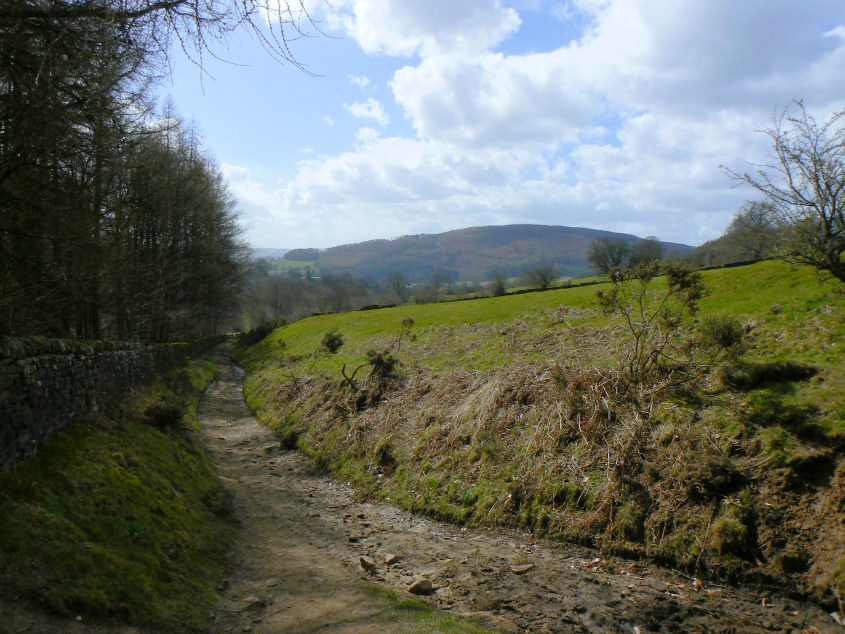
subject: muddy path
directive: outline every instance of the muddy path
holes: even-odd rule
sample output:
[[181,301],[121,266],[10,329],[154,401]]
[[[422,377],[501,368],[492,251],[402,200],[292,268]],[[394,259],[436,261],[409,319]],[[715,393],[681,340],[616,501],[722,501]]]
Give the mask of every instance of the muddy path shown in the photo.
[[583,548],[532,540],[530,535],[498,530],[467,530],[417,517],[386,504],[357,499],[352,489],[316,471],[299,452],[280,450],[278,439],[247,410],[242,393],[243,372],[220,357],[220,377],[205,393],[199,409],[200,422],[211,460],[234,497],[235,511],[243,527],[234,556],[235,563],[214,613],[216,632],[376,632],[393,630],[378,619],[384,606],[363,593],[360,580],[378,581],[405,596],[416,580],[429,579],[433,591],[421,597],[438,608],[467,617],[499,632],[843,632],[830,615],[815,606],[779,596],[706,583],[649,564],[608,557]]

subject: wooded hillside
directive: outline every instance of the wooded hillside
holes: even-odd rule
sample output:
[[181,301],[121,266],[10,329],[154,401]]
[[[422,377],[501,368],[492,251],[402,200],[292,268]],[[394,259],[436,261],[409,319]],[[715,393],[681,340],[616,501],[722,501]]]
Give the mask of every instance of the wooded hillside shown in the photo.
[[[456,280],[483,280],[491,278],[494,270],[509,276],[522,274],[525,270],[540,265],[552,265],[561,275],[574,276],[587,274],[591,271],[585,254],[591,241],[607,237],[635,242],[641,239],[636,236],[582,228],[538,225],[507,225],[475,227],[436,234],[405,236],[390,240],[376,240],[330,248],[318,253],[315,249],[299,249],[287,252],[284,258],[292,260],[313,260],[321,272],[348,273],[358,277],[368,277],[380,280],[392,273],[399,273],[410,283],[428,282],[435,273]],[[663,243],[667,253],[686,253],[693,248],[684,244]]]

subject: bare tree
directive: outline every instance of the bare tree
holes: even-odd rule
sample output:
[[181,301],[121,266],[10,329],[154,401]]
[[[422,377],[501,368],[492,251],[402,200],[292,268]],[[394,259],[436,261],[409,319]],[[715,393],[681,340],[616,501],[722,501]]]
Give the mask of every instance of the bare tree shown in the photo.
[[665,254],[665,248],[656,236],[649,236],[633,244],[628,259],[628,267],[634,268],[641,264],[649,264],[653,262],[658,262],[664,258]]
[[408,285],[400,271],[394,271],[389,274],[386,281],[390,289],[395,296],[397,303],[402,304],[406,302],[409,296],[409,290]]
[[767,202],[748,201],[740,207],[724,234],[737,260],[744,259],[760,259],[768,256],[775,248],[778,237],[778,228],[774,210],[771,204]]
[[541,265],[526,271],[523,275],[524,282],[529,286],[542,291],[548,289],[557,277],[558,274],[554,267],[547,265]]
[[781,226],[781,238],[775,252],[777,256],[791,262],[808,264],[845,282],[845,215],[845,131],[841,124],[845,110],[834,113],[826,122],[820,124],[806,109],[802,101],[798,100],[773,117],[773,125],[761,131],[772,141],[772,155],[770,164],[758,165],[755,173],[739,172],[729,168],[723,168],[736,182],[747,184],[764,194],[771,207],[773,220]]
[[507,277],[504,271],[498,269],[491,272],[492,281],[491,286],[491,296],[497,297],[506,295],[507,291]]
[[631,246],[627,241],[618,239],[602,238],[603,239],[593,241],[588,247],[587,254],[587,258],[591,266],[597,273],[606,274],[612,270],[617,268],[621,268],[626,262],[631,250]]
[[174,40],[195,61],[201,64],[203,55],[209,52],[214,43],[223,40],[237,30],[244,30],[257,39],[274,58],[305,70],[292,54],[290,43],[294,40],[308,36],[311,30],[319,31],[307,10],[305,0],[6,0],[0,10],[0,27],[22,28],[28,25],[49,24],[93,24],[100,23],[113,25],[131,42],[146,49],[148,53],[166,55]]

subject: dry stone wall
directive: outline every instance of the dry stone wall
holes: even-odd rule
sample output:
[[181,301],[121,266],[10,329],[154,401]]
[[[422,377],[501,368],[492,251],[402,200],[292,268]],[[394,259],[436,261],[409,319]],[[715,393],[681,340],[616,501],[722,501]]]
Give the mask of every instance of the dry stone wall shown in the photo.
[[61,428],[86,415],[98,412],[111,403],[113,399],[134,385],[148,380],[187,356],[209,345],[208,341],[193,345],[181,344],[144,345],[137,343],[69,341],[39,337],[0,337],[0,467],[7,470],[36,451],[40,443]]

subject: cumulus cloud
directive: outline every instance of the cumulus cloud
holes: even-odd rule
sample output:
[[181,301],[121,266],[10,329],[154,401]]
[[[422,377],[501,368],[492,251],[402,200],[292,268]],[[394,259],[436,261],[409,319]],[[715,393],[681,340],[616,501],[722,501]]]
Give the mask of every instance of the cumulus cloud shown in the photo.
[[375,142],[379,137],[379,131],[369,127],[359,129],[356,133],[356,140],[358,141],[359,145],[363,145]]
[[389,118],[380,102],[370,97],[366,102],[358,102],[350,104],[344,104],[344,107],[355,117],[360,118],[371,119],[383,126],[388,123]]
[[790,2],[773,2],[777,10],[761,10],[758,5],[720,0],[710,3],[646,0],[591,4],[592,22],[581,40],[549,53],[507,56],[490,52],[472,56],[453,54],[427,57],[419,64],[398,69],[392,83],[395,98],[409,116],[419,136],[473,144],[571,141],[588,132],[609,112],[621,115],[643,110],[682,111],[694,118],[711,109],[753,109],[758,116],[801,95],[811,102],[842,100],[843,84],[834,78],[845,61],[842,32],[834,28],[825,33],[819,28],[824,18],[845,22],[845,5],[826,3],[798,9]]
[[353,37],[366,52],[394,55],[411,55],[417,53],[425,56],[447,52],[479,52],[494,46],[518,29],[520,21],[516,11],[505,7],[497,0],[462,0],[458,3],[451,0],[345,0],[335,3],[329,13],[329,22],[336,27],[341,27]]
[[412,121],[419,136],[472,145],[509,145],[531,143],[556,143],[575,140],[583,132],[588,132],[593,126],[592,121],[606,109],[603,100],[579,66],[573,63],[571,52],[565,49],[554,53],[523,56],[505,56],[501,54],[487,54],[470,58],[437,57],[424,59],[417,67],[405,67],[397,71],[391,84],[395,97]]

